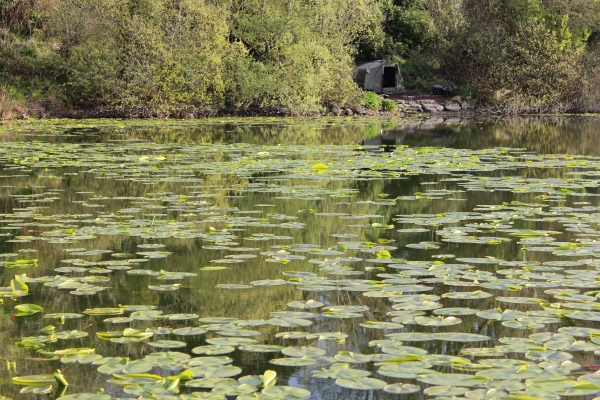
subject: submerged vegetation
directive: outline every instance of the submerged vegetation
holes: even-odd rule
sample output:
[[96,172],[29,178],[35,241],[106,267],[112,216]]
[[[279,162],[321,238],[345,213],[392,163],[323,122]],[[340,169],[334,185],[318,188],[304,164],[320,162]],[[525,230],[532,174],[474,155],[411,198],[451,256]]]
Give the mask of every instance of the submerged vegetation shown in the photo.
[[[600,346],[598,211],[600,207],[600,149],[589,155],[552,154],[513,147],[467,148],[360,145],[373,124],[356,125],[341,119],[295,127],[284,119],[160,123],[108,121],[17,123],[0,127],[2,208],[0,218],[0,398],[5,400],[22,394],[68,400],[109,400],[113,398],[202,399],[247,399],[356,398],[362,390],[386,399],[402,393],[433,398],[498,399],[552,399],[562,396],[600,396],[597,362]],[[536,125],[475,123],[479,130],[500,129],[516,142]],[[583,135],[598,122],[586,120],[574,135]],[[241,143],[237,139],[254,131],[257,143]],[[556,123],[547,129],[566,130],[566,123]],[[386,122],[379,129],[401,129]],[[460,139],[470,127],[454,132]]]
[[597,0],[490,0],[358,0],[354,1],[328,0],[291,2],[279,0],[224,1],[220,0],[0,0],[0,117],[7,119],[30,115],[194,116],[237,112],[303,114],[321,112],[329,108],[361,107],[366,100],[352,80],[354,66],[361,61],[383,58],[400,64],[408,88],[428,93],[434,84],[450,85],[463,97],[478,98],[481,103],[503,111],[590,111],[598,108],[598,41],[600,29],[600,7]]

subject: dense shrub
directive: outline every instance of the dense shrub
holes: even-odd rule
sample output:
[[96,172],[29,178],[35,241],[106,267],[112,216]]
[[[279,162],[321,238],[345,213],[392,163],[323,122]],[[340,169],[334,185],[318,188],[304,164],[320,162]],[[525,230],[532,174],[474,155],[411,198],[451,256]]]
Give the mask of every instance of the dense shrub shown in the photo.
[[324,111],[325,105],[338,107],[364,105],[377,110],[381,106],[373,96],[368,102],[352,80],[355,64],[362,60],[384,59],[400,63],[407,88],[428,94],[434,83],[442,82],[502,110],[596,110],[599,104],[600,60],[597,42],[600,37],[600,0],[583,0],[335,0],[293,1],[286,0],[0,0],[0,86],[23,106],[37,109],[59,104],[72,108],[109,108],[142,115],[167,115],[203,111],[267,108],[287,112],[310,113]]
[[364,95],[363,106],[368,109],[371,110],[381,110],[382,100],[380,96],[373,92],[368,91],[364,93]]
[[391,100],[382,100],[382,104],[381,107],[383,111],[396,111],[397,109],[397,105],[395,101]]

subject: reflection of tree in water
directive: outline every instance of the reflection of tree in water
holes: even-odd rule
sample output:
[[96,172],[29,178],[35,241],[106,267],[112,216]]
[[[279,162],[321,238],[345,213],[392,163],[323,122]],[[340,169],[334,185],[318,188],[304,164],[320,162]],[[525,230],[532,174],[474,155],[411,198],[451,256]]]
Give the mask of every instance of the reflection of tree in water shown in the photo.
[[477,149],[497,147],[524,148],[530,151],[545,154],[600,155],[600,142],[598,138],[598,132],[600,128],[600,118],[594,117],[545,117],[533,118],[523,118],[501,119],[474,121],[466,121],[456,124],[450,124],[445,121],[397,124],[393,129],[384,129],[383,135],[370,141],[374,144],[395,145],[407,145],[411,147],[436,146]]
[[597,137],[600,127],[600,119],[593,117],[557,118],[521,119],[482,123],[481,132],[472,143],[478,147],[494,147],[498,146],[524,148],[528,150],[543,154],[600,155],[600,142]]

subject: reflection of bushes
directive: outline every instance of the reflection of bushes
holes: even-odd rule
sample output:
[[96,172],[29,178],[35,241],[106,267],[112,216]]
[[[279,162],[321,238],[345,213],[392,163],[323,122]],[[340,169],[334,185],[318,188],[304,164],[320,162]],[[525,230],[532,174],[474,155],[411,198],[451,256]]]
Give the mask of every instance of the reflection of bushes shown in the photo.
[[[600,143],[597,139],[597,133],[600,128],[600,120],[596,118],[556,118],[522,119],[521,118],[482,124],[478,136],[470,135],[465,143],[456,145],[466,145],[481,148],[501,146],[503,147],[522,148],[544,154],[600,154]],[[468,125],[464,130],[477,130]]]

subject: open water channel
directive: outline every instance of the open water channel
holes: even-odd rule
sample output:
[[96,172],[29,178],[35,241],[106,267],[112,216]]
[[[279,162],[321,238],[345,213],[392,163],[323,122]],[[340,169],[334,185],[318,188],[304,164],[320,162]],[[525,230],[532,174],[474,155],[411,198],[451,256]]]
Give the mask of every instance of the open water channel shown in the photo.
[[114,121],[106,120],[17,122],[0,128],[0,399],[45,399],[108,400],[112,398],[173,399],[423,399],[427,398],[516,399],[596,398],[600,391],[600,247],[600,119],[590,117],[486,121],[460,120],[371,120],[351,119],[291,120]]

